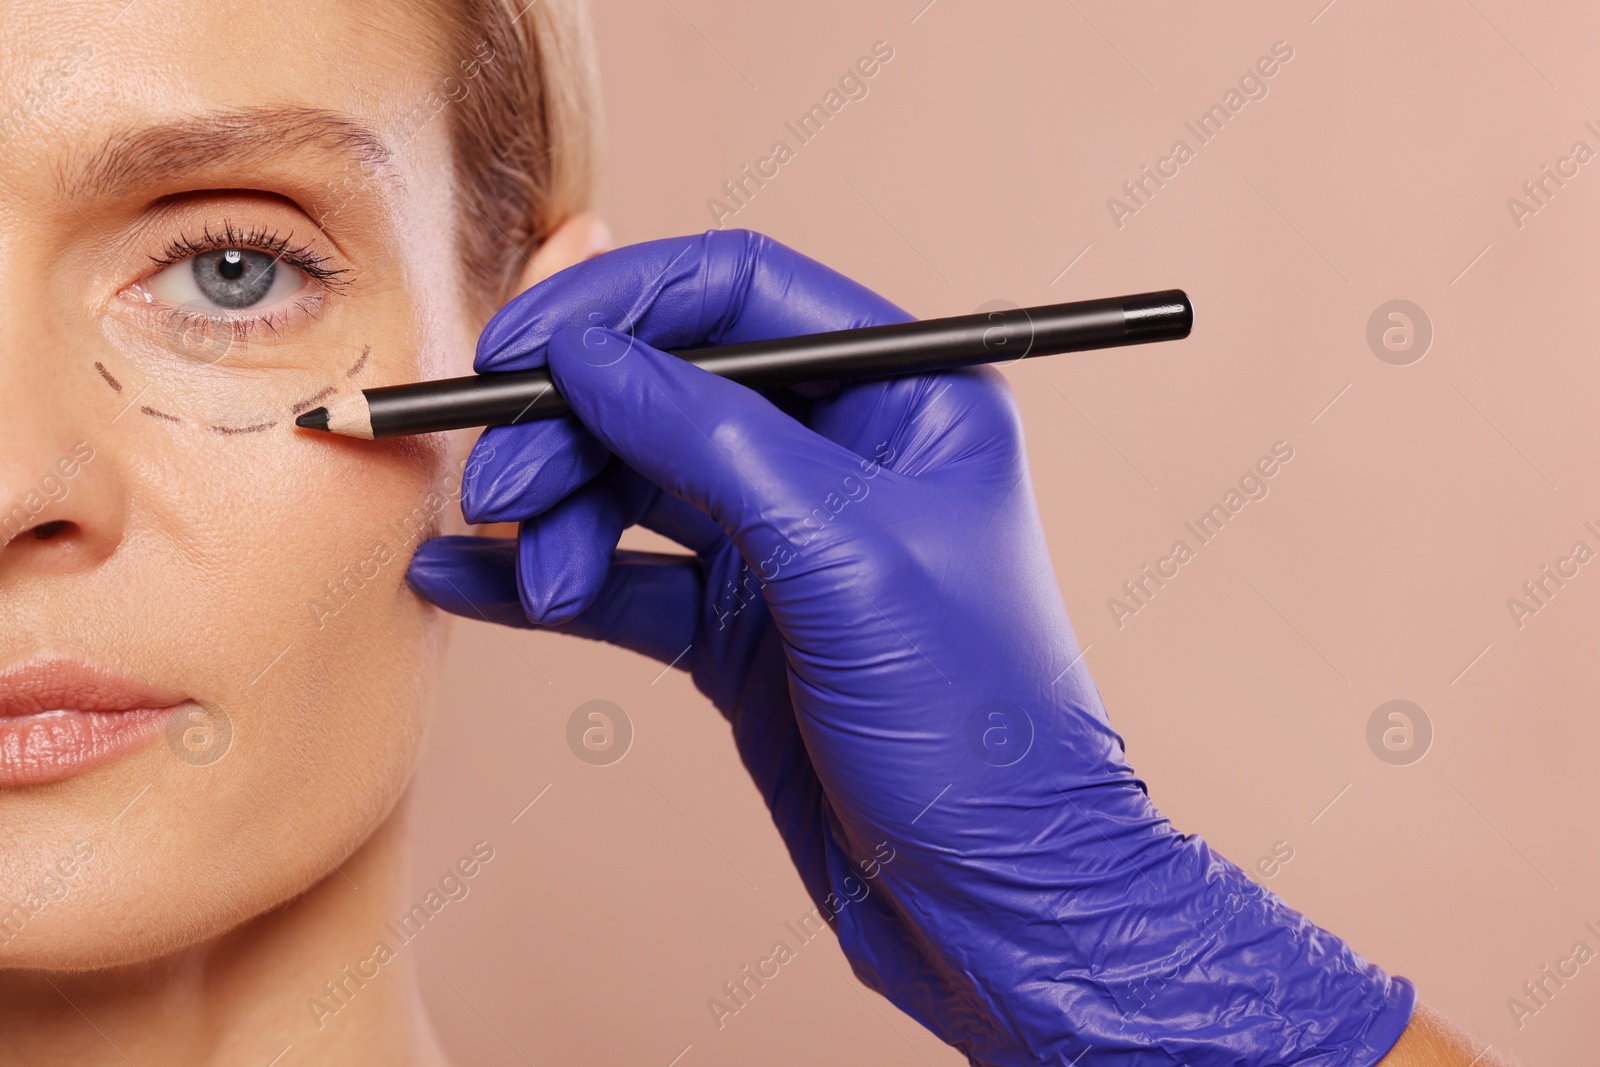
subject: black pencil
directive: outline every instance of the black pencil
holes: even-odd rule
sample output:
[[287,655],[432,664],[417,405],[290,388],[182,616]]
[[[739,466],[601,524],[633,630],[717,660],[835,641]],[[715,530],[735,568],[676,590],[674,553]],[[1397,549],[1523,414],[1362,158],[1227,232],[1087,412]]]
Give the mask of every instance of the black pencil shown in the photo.
[[[1193,308],[1184,291],[1173,290],[905,323],[673,352],[679,357],[726,378],[753,387],[777,387],[823,380],[893,376],[1100,348],[1182,339],[1192,330]],[[373,439],[522,422],[565,415],[569,410],[545,369],[487,374],[368,389],[298,415],[297,426],[358,438]]]

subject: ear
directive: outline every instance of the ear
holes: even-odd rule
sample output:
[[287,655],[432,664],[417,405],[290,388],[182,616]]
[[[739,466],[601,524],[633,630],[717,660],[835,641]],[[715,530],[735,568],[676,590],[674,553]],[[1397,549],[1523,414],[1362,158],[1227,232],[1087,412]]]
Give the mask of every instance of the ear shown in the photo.
[[603,221],[593,214],[581,213],[571,217],[561,224],[537,250],[525,266],[516,283],[515,293],[520,293],[561,270],[606,251],[612,247],[612,237],[609,229]]
[[[613,247],[610,229],[599,217],[583,212],[568,219],[544,242],[527,263],[518,278],[513,295],[524,291],[561,270],[606,251]],[[492,537],[516,537],[519,524],[510,522],[473,526],[468,529],[475,535]]]

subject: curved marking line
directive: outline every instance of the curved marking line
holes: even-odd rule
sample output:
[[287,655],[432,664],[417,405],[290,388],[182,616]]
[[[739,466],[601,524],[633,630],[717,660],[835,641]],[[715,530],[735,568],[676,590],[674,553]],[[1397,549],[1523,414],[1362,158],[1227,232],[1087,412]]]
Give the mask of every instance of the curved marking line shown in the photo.
[[370,355],[370,344],[364,347],[363,352],[359,359],[346,372],[346,377],[351,378],[361,371],[367,362]]
[[144,414],[171,422],[178,423],[182,421],[179,417],[163,412],[148,406],[141,405],[141,410]]
[[291,410],[291,415],[298,415],[311,408],[318,405],[321,401],[336,392],[333,386],[329,386],[313,396],[293,406]]
[[277,425],[277,420],[273,421],[244,427],[229,427],[214,425],[209,428],[215,432],[226,435],[230,435],[263,432]]
[[123,387],[119,381],[113,377],[101,362],[95,361],[94,366],[102,377],[116,392],[121,392]]

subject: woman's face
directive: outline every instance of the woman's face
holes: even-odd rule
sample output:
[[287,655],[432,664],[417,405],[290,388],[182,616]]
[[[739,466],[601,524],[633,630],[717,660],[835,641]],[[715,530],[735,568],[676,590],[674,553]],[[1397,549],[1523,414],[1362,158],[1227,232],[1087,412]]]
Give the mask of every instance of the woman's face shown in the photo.
[[323,879],[386,818],[407,783],[424,725],[441,625],[402,582],[414,545],[455,520],[465,440],[429,438],[357,443],[295,429],[296,413],[355,389],[465,371],[478,327],[459,267],[447,100],[471,91],[485,57],[436,55],[441,34],[405,5],[279,0],[258,4],[199,4],[182,0],[9,0],[0,14],[0,298],[0,636],[0,967],[88,968],[147,958],[219,933]]

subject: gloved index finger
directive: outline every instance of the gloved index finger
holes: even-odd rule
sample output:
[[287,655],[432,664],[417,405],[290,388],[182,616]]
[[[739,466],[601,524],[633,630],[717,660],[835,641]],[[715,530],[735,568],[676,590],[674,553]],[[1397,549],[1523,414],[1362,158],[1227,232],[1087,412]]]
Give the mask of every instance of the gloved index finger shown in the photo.
[[496,314],[480,336],[474,368],[479,372],[519,370],[545,365],[549,340],[559,330],[574,327],[600,327],[628,334],[658,349],[678,349],[829,331],[910,320],[910,316],[889,301],[835,271],[763,235],[744,230],[712,231],[700,235],[657,240],[613,250],[565,269],[517,296]]

